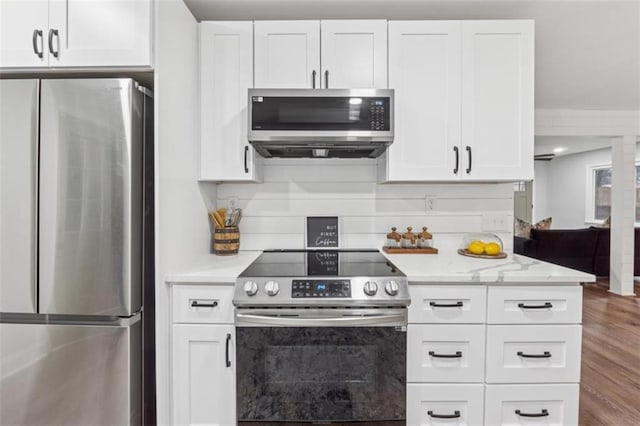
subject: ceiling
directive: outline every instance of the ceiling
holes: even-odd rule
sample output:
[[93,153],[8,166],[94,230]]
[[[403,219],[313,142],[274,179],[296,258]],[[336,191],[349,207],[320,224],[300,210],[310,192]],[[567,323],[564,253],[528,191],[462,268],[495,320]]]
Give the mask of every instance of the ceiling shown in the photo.
[[197,20],[306,19],[491,19],[536,19],[536,108],[557,108],[603,110],[640,110],[640,1],[508,0],[501,1],[409,0],[296,0],[281,1],[260,0],[184,0]]

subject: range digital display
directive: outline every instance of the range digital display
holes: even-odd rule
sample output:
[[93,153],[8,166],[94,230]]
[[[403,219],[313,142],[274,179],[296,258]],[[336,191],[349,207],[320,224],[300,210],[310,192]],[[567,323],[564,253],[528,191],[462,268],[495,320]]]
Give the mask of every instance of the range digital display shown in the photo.
[[336,298],[347,298],[351,297],[350,280],[292,280],[292,298],[325,298],[329,297]]

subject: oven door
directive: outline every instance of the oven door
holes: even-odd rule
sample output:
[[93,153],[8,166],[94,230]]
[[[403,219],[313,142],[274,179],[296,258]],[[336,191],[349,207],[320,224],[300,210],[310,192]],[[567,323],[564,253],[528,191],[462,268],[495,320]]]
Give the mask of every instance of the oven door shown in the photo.
[[375,422],[382,424],[405,424],[406,366],[406,308],[392,309],[238,309],[236,313],[237,365],[237,417],[240,425],[256,422],[318,422],[322,423]]

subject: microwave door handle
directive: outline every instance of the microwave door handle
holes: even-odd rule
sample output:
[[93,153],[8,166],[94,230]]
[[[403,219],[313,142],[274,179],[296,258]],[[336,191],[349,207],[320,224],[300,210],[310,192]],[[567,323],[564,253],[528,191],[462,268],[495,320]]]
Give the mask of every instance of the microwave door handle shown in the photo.
[[406,317],[403,313],[381,314],[366,316],[355,315],[351,316],[320,317],[308,316],[284,316],[236,313],[236,325],[270,326],[293,327],[340,327],[363,326],[389,326],[406,324]]

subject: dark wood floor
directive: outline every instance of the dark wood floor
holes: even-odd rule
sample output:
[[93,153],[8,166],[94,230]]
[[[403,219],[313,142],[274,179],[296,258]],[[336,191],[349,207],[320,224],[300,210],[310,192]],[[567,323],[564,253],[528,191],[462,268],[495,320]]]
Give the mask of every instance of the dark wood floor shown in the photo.
[[[580,403],[580,426],[607,425],[613,426],[640,425],[640,297],[621,297],[608,292],[608,282],[602,280],[596,284],[584,284],[582,363]],[[636,295],[640,295],[640,285],[636,284],[635,289]]]

